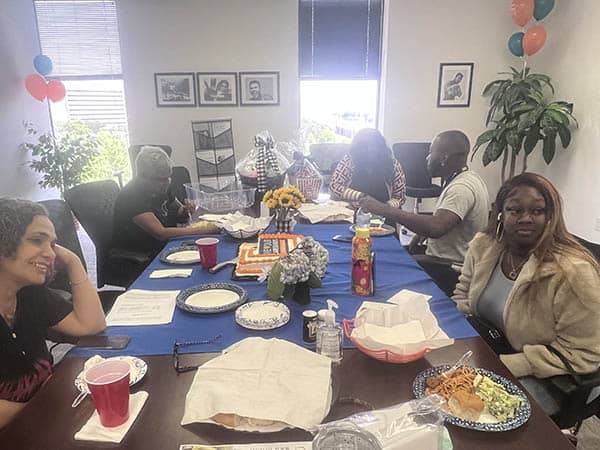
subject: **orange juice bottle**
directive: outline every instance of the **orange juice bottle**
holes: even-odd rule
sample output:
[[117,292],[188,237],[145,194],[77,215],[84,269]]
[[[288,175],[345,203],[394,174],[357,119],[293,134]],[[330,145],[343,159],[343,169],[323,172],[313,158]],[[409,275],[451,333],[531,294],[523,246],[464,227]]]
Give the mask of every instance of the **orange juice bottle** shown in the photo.
[[372,295],[373,291],[372,286],[373,282],[372,273],[372,256],[371,258],[372,245],[369,228],[356,226],[355,235],[352,241],[352,260],[351,283],[351,287],[353,295],[367,296]]

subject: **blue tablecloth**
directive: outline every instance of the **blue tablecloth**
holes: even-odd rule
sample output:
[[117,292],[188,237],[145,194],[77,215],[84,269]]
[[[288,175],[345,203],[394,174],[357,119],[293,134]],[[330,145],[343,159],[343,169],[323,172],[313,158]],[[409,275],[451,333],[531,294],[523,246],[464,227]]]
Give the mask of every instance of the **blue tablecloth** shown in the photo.
[[[330,262],[321,288],[312,289],[312,302],[304,307],[291,301],[286,302],[291,311],[291,319],[284,327],[269,331],[250,331],[236,324],[233,311],[209,315],[192,314],[176,308],[172,322],[166,325],[127,327],[109,327],[105,334],[124,334],[132,337],[128,347],[121,351],[106,351],[74,349],[69,356],[86,356],[98,353],[105,355],[154,355],[171,353],[174,341],[181,342],[208,339],[220,333],[224,336],[216,343],[182,348],[188,352],[216,352],[248,336],[277,337],[310,347],[302,342],[302,321],[301,312],[306,309],[318,310],[326,307],[326,300],[331,297],[339,306],[337,321],[353,318],[357,309],[364,300],[385,301],[401,289],[409,289],[431,295],[431,308],[441,327],[452,339],[478,336],[474,330],[455,307],[454,303],[440,290],[393,236],[374,238],[373,245],[376,255],[376,294],[372,297],[353,296],[350,289],[351,253],[351,244],[333,241],[332,237],[337,234],[350,235],[347,224],[326,225],[297,225],[295,232],[308,236],[312,236],[329,250]],[[193,272],[190,278],[149,279],[149,275],[153,270],[174,267],[161,263],[157,257],[133,284],[131,288],[158,290],[171,290],[182,289],[209,282],[230,281],[232,271],[229,267],[214,275],[204,272],[199,265],[193,265]],[[220,236],[218,261],[228,260],[236,256],[239,242],[224,236]],[[253,281],[238,281],[237,283],[248,291],[250,300],[266,299],[266,284]],[[188,237],[170,241],[165,248],[176,246],[192,238]],[[352,347],[351,342],[345,339],[345,347]]]

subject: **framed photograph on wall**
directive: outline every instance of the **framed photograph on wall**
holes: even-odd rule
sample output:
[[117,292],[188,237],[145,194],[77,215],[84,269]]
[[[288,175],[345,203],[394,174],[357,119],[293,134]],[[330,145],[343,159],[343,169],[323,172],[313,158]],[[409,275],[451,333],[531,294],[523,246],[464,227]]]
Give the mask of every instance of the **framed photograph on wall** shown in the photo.
[[437,107],[469,107],[470,103],[473,71],[474,63],[441,63],[439,71]]
[[194,73],[172,72],[174,73],[154,73],[156,100],[157,107],[183,107],[196,106],[195,78]]
[[198,88],[198,100],[199,106],[236,106],[238,102],[237,98],[238,86],[236,72],[219,72],[221,73],[197,72],[196,76]]
[[279,72],[239,72],[239,82],[241,98],[240,104],[244,106],[255,105],[279,105],[280,99]]

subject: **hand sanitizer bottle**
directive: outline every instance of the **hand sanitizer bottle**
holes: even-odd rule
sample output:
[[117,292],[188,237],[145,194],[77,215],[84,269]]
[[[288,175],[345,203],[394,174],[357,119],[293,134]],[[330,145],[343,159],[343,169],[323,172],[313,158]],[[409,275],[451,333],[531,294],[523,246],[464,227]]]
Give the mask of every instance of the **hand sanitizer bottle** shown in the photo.
[[338,305],[332,300],[327,300],[328,309],[324,315],[324,322],[320,324],[317,330],[317,344],[316,349],[317,353],[331,358],[334,363],[341,363],[342,355],[343,332],[340,325],[336,321],[334,308],[338,309]]

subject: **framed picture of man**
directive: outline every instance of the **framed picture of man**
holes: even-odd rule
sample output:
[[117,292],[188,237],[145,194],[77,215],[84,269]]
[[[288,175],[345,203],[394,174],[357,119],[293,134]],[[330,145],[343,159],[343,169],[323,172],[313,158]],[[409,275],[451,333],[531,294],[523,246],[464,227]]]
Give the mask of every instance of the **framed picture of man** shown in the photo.
[[199,72],[196,75],[199,96],[198,100],[199,106],[236,106],[238,102],[238,89],[237,74],[234,72],[221,72],[217,73]]
[[256,105],[279,105],[280,101],[279,72],[239,72],[239,82],[241,98],[240,104],[243,106]]
[[471,89],[474,63],[440,63],[438,87],[437,107],[470,107]]
[[156,101],[157,107],[179,107],[196,106],[196,101],[195,80],[194,73],[183,73],[176,72],[172,73],[154,73]]

